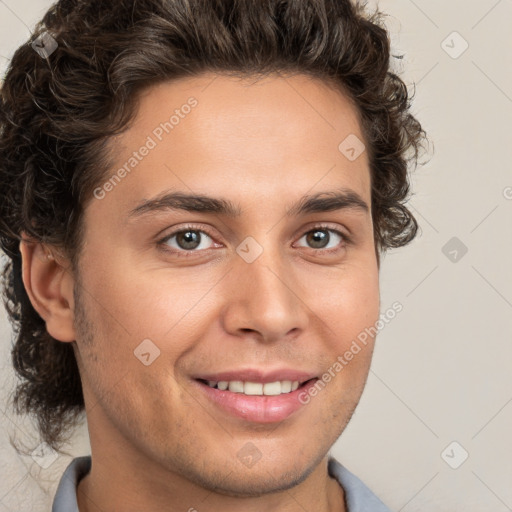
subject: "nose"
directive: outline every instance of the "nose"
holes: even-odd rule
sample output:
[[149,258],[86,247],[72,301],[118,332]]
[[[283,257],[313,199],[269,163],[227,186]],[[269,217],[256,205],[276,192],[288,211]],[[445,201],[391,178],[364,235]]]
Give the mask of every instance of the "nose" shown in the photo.
[[306,303],[306,298],[292,266],[283,261],[277,250],[271,253],[267,248],[254,262],[248,263],[241,258],[237,257],[231,272],[228,273],[229,285],[228,299],[222,313],[222,321],[224,328],[228,333],[240,337],[252,337],[264,342],[274,342],[288,337],[295,337],[301,332],[305,330],[308,319],[308,309]]

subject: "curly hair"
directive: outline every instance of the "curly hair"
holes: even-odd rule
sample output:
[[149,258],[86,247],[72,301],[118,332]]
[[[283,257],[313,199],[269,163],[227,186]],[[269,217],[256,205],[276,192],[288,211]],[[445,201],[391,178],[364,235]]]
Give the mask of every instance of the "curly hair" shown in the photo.
[[[19,243],[23,233],[35,241],[63,250],[76,273],[83,242],[83,211],[95,187],[106,180],[110,167],[109,144],[112,137],[126,130],[136,113],[138,92],[155,83],[214,71],[246,76],[282,72],[305,74],[337,85],[356,106],[369,155],[371,183],[371,207],[377,256],[388,249],[402,246],[414,239],[419,225],[405,204],[409,195],[408,164],[415,163],[427,135],[410,111],[411,98],[403,81],[391,70],[389,37],[380,12],[367,13],[365,4],[349,0],[143,0],[60,0],[47,11],[28,42],[14,52],[0,93],[0,245],[8,258],[2,273],[3,299],[16,335],[11,356],[19,381],[12,400],[17,413],[34,414],[43,440],[57,450],[67,430],[75,424],[85,409],[81,382],[72,344],[59,342],[47,332],[44,321],[32,306],[22,281]],[[42,35],[58,44],[54,52],[42,58],[31,45]]]

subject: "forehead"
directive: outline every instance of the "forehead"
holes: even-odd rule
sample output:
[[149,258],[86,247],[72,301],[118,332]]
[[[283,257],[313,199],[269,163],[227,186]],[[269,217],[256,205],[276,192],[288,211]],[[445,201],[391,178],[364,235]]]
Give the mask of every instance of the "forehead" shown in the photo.
[[[144,90],[140,96],[136,115],[128,130],[113,141],[115,160],[110,175],[122,167],[128,170],[107,197],[110,204],[128,210],[141,198],[148,198],[169,189],[226,197],[235,194],[238,199],[253,202],[257,198],[265,199],[314,193],[324,189],[337,189],[341,186],[353,189],[369,202],[370,177],[366,150],[355,160],[345,151],[351,144],[358,151],[365,147],[357,110],[343,93],[324,81],[304,75],[235,78],[231,76],[208,73],[200,76],[164,82]],[[145,146],[151,149],[142,156],[133,154]]]

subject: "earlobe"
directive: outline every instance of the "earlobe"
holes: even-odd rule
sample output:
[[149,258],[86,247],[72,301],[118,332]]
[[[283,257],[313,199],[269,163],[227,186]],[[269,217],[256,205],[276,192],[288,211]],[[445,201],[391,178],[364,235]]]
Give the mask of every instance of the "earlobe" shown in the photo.
[[69,265],[66,260],[48,250],[42,243],[33,241],[24,237],[19,246],[22,257],[22,276],[25,289],[34,308],[45,322],[48,333],[57,340],[66,342],[74,341],[76,337],[74,326],[73,276]]

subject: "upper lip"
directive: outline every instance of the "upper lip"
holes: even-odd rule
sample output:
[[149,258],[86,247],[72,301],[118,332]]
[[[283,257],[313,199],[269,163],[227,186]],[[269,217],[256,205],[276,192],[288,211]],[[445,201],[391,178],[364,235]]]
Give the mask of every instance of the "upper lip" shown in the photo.
[[220,381],[237,381],[261,383],[267,383],[279,381],[297,381],[301,384],[317,376],[317,373],[308,372],[287,368],[283,368],[270,371],[259,369],[244,369],[218,372],[214,373],[204,373],[193,377],[196,379],[219,382]]

